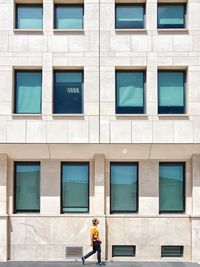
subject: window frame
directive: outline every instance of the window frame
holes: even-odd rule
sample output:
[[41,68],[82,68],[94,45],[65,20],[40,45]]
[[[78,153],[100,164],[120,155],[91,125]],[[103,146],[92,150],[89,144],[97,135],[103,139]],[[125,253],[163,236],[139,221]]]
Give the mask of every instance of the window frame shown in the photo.
[[[79,3],[75,4],[74,2],[74,4],[70,3],[69,4],[65,3],[54,3],[54,22],[53,24],[54,30],[70,31],[71,30],[83,30],[84,28],[84,4]],[[57,22],[57,18],[56,9],[58,6],[61,7],[81,7],[83,12],[82,21],[82,28],[60,28],[56,27]]]
[[[187,20],[186,22],[187,10],[187,3],[183,2],[177,3],[179,2],[175,3],[159,3],[158,1],[157,8],[157,28],[158,30],[167,29],[174,30],[172,29],[177,29],[181,30],[182,29],[186,29],[186,24]],[[183,6],[184,8],[184,23],[183,27],[172,26],[168,25],[163,27],[159,25],[159,6]]]
[[[83,115],[84,113],[84,70],[82,69],[68,69],[70,70],[66,69],[65,70],[61,69],[54,69],[53,72],[53,100],[52,104],[53,110],[53,115],[62,115],[60,116],[64,115],[68,116],[69,115]],[[80,72],[82,75],[82,97],[81,106],[82,104],[81,109],[82,109],[81,113],[59,113],[55,112],[55,99],[56,83],[56,73],[58,72],[62,73],[69,72],[69,73],[76,72]]]
[[[42,31],[44,26],[43,24],[45,23],[43,21],[44,17],[43,19],[44,14],[43,7],[43,3],[16,3],[15,6],[15,30],[36,31]],[[42,7],[42,27],[40,28],[19,28],[18,25],[18,8],[19,6],[24,7]]]
[[[73,162],[67,161],[62,161],[60,164],[60,183],[60,214],[89,214],[90,212],[90,162],[88,161],[71,161]],[[75,165],[73,166],[82,165],[87,165],[88,169],[88,199],[87,204],[88,208],[87,211],[63,211],[63,186],[62,182],[63,174],[63,165]],[[67,207],[66,205],[65,207]]]
[[[110,182],[109,184],[110,190],[109,194],[110,192],[110,214],[137,214],[139,210],[139,162],[131,162],[125,161],[127,162],[121,162],[111,161],[110,164]],[[113,211],[112,208],[112,196],[111,175],[111,171],[112,165],[117,165],[119,164],[128,165],[137,166],[137,173],[136,171],[137,178],[136,187],[137,191],[136,196],[136,210],[134,211],[127,211],[117,210]]]
[[[13,177],[14,179],[13,184],[14,188],[13,207],[13,212],[14,214],[29,213],[40,213],[41,205],[41,172],[41,162],[39,161],[14,161],[14,173]],[[39,191],[39,209],[37,210],[31,210],[33,209],[27,210],[21,210],[17,209],[17,199],[16,201],[17,194],[16,189],[17,183],[16,179],[17,175],[17,166],[18,164],[29,165],[39,165],[40,167],[40,174]]]
[[[115,70],[115,114],[120,115],[120,114],[139,115],[141,114],[144,115],[146,111],[146,70]],[[120,73],[129,73],[127,72],[139,73],[143,73],[143,107],[141,108],[142,112],[140,112],[139,107],[118,107],[117,104],[117,99],[118,95],[117,88],[117,74]],[[125,110],[123,113],[123,108]],[[135,110],[136,110],[134,113],[133,111]],[[138,113],[137,110],[137,108],[138,109]],[[128,110],[129,108],[129,112]],[[120,111],[121,109],[122,111]],[[134,110],[132,111],[130,110]]]
[[[161,161],[163,162],[159,162],[159,214],[176,214],[174,213],[180,214],[184,214],[186,211],[186,162],[168,162],[164,161],[166,162]],[[174,210],[170,211],[170,210],[161,211],[160,208],[160,166],[162,165],[174,165],[174,166],[178,165],[182,165],[183,169],[183,191],[182,189],[183,197],[182,202],[183,206],[183,210]]]
[[[115,29],[118,30],[140,30],[145,29],[146,25],[146,4],[144,3],[115,3]],[[117,7],[121,7],[120,6],[128,7],[129,6],[142,6],[143,8],[143,27],[130,27],[126,28],[122,27],[117,27]]]
[[[172,70],[168,69],[170,70],[158,70],[157,73],[157,85],[158,103],[158,107],[157,112],[158,110],[158,115],[166,114],[169,115],[182,115],[186,114],[186,91],[187,85],[186,87],[187,81],[187,71],[185,70]],[[171,107],[164,107],[160,106],[160,96],[159,77],[159,73],[166,73],[169,72],[174,72],[174,73],[178,72],[182,72],[183,74],[183,98],[184,106],[182,107],[173,106]],[[170,112],[167,111],[169,110]]]
[[[135,257],[136,255],[136,245],[112,245],[112,257]],[[129,254],[125,255],[127,254],[121,255],[114,255],[114,248],[117,247],[129,247],[133,248],[133,255],[127,255]]]
[[[169,258],[174,257],[179,257],[179,258],[184,256],[184,246],[180,245],[181,246],[177,245],[173,245],[171,246],[169,245],[162,245],[161,248],[161,258],[165,258],[165,257]],[[169,248],[169,247],[173,248],[172,247],[176,248],[174,247],[179,247],[181,250],[181,255],[175,255],[177,256],[171,255],[173,256],[169,255],[164,254],[163,256],[163,249],[165,248]]]

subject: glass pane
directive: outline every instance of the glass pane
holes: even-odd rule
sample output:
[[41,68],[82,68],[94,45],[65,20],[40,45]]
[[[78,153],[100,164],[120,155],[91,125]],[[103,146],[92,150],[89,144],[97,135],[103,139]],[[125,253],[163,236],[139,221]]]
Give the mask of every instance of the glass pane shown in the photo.
[[175,106],[176,107],[184,107],[184,72],[159,72],[159,106],[164,106],[171,107]]
[[130,212],[137,211],[137,164],[123,163],[113,164],[112,162],[111,167],[111,211],[114,212]]
[[184,209],[184,187],[184,164],[177,164],[163,163],[161,164],[160,165],[159,171],[160,179],[160,199],[159,197],[160,205],[160,211],[183,211]]
[[89,208],[88,205],[89,195],[88,186],[89,168],[89,164],[87,163],[82,164],[70,163],[64,163],[62,166],[62,211],[65,212],[87,212]]
[[116,245],[118,246],[113,246],[113,256],[135,256],[135,246],[120,246]]
[[54,93],[54,113],[73,114],[83,113],[82,106],[82,97],[83,77],[83,73],[79,71],[75,72],[71,72],[68,71],[64,72],[55,72],[55,81],[54,86],[55,84]]
[[158,26],[161,28],[184,28],[185,20],[185,6],[183,5],[162,5],[158,6]]
[[40,207],[40,164],[38,163],[28,165],[30,164],[17,163],[16,166],[16,175],[15,173],[16,181],[16,211],[39,211]]
[[17,23],[16,28],[21,29],[42,29],[43,27],[43,10],[42,5],[17,5]]
[[73,6],[61,5],[57,5],[55,8],[55,17],[56,19],[55,24],[55,28],[60,29],[82,29],[83,27],[83,7],[81,6]]
[[18,113],[25,114],[23,113],[30,114],[36,114],[41,113],[41,102],[42,82],[42,73],[40,72],[23,72],[19,71],[21,72],[16,72],[16,82],[15,103],[15,112]]

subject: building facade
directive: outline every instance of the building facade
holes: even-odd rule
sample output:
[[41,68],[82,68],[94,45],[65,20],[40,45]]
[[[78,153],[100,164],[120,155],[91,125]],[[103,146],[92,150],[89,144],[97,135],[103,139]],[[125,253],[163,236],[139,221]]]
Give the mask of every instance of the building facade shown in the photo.
[[200,45],[200,0],[30,0],[0,0],[0,260],[57,260],[74,259],[89,250],[89,228],[93,217],[99,217],[102,243],[102,257],[107,260],[175,260],[200,262]]

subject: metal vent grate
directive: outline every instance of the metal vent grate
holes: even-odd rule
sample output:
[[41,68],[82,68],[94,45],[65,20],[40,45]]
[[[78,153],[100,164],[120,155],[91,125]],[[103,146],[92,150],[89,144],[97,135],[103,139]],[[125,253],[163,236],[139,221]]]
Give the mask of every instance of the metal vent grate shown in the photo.
[[68,258],[79,258],[81,257],[83,252],[83,248],[81,247],[65,247],[65,257]]
[[161,257],[183,257],[183,246],[161,246]]

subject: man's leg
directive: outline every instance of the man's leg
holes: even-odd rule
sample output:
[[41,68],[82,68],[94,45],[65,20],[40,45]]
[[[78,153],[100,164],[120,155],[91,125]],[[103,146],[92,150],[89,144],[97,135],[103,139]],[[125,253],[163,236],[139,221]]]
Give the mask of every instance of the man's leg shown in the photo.
[[99,241],[96,242],[97,258],[98,262],[101,262],[101,246]]
[[97,250],[95,245],[93,241],[93,250],[87,254],[83,257],[84,261],[86,259],[95,253],[96,253]]

